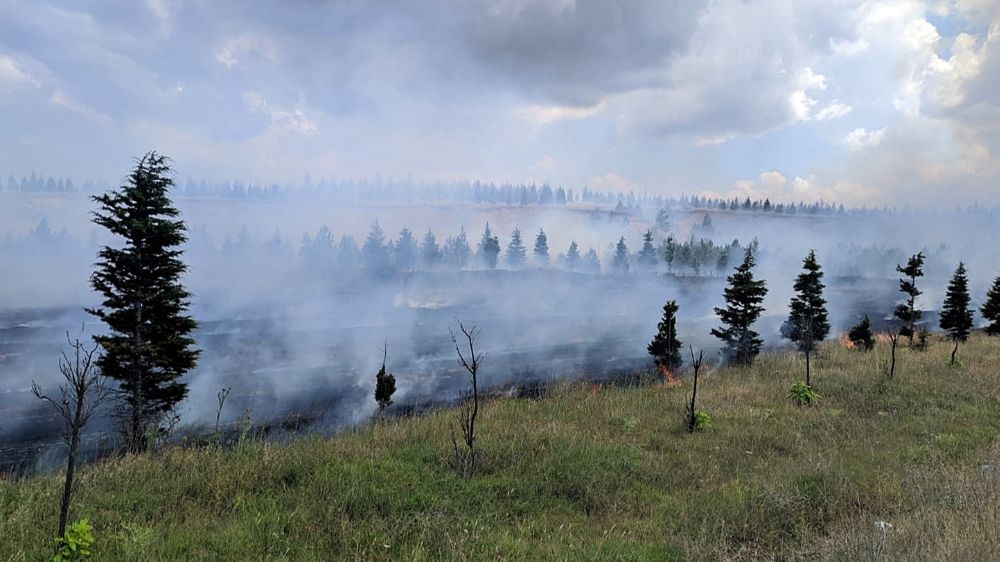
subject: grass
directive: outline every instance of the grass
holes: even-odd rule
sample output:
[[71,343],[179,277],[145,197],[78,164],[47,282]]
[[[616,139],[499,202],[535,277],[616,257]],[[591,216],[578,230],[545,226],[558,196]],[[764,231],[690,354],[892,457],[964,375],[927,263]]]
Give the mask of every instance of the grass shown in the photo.
[[[813,559],[850,560],[984,560],[1000,551],[1000,440],[1000,339],[977,336],[961,350],[962,366],[948,367],[949,345],[936,340],[928,352],[901,351],[895,380],[880,373],[887,345],[867,355],[829,343],[814,362],[814,386],[822,397],[814,406],[799,406],[788,398],[789,387],[802,376],[804,361],[789,353],[765,354],[752,369],[719,369],[700,380],[698,408],[712,415],[712,428],[691,435],[682,430],[689,380],[672,387],[606,388],[566,385],[542,399],[500,399],[487,402],[480,416],[481,471],[466,481],[448,466],[452,410],[376,424],[330,438],[305,437],[285,445],[251,439],[231,448],[171,448],[149,455],[111,460],[83,468],[71,517],[89,517],[95,528],[97,560],[197,559],[268,560],[396,559],[421,560],[543,559],[620,560]],[[0,560],[39,560],[49,554],[56,522],[61,475],[0,483]]]

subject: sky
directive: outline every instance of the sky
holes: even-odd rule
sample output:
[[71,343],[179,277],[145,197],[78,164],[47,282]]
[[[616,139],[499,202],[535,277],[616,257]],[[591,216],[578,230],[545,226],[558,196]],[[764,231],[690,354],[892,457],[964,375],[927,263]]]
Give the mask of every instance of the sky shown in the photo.
[[309,178],[512,181],[677,195],[682,193],[844,203],[850,205],[942,206],[1000,204],[1000,0],[682,0],[427,0],[415,1],[109,0],[0,0],[0,176],[40,174],[118,182],[137,155],[153,149],[171,156],[180,178],[290,183]]

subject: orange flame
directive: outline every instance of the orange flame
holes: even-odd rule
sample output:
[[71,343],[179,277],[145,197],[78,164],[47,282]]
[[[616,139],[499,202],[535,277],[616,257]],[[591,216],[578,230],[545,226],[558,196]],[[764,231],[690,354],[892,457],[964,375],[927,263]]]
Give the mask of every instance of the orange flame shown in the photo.
[[668,368],[664,365],[658,365],[658,368],[663,378],[663,385],[668,387],[675,386],[678,382],[676,375]]
[[843,333],[839,338],[839,342],[841,346],[847,349],[852,349],[855,347],[854,342],[851,341],[846,333]]

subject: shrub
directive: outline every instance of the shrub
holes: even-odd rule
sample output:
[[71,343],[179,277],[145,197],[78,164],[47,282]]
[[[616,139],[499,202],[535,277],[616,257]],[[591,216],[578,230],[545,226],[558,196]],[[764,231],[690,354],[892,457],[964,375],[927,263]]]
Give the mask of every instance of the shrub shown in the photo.
[[695,430],[704,430],[708,429],[712,427],[712,420],[709,414],[701,410],[695,411]]
[[83,519],[70,524],[67,528],[64,536],[55,538],[57,549],[52,562],[74,562],[88,559],[91,555],[90,548],[94,541],[93,530],[87,519]]
[[799,405],[809,405],[819,400],[820,396],[808,385],[801,381],[800,381],[793,384],[789,392],[789,397],[797,401]]

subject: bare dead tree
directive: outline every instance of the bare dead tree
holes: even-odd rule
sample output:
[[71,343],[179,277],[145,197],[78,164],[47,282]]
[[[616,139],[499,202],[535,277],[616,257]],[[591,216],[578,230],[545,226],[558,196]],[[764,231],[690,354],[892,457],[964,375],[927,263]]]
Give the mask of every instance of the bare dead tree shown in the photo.
[[693,351],[693,346],[689,346],[694,374],[693,375],[693,385],[691,399],[688,411],[687,430],[692,433],[697,429],[696,401],[697,387],[699,374],[703,361],[703,351],[699,351],[697,359]]
[[[462,344],[456,334],[450,327],[449,331],[459,359],[459,364],[470,374],[471,392],[471,400],[468,396],[462,403],[459,413],[459,423],[463,434],[464,449],[459,446],[454,430],[450,433],[453,449],[453,459],[457,468],[462,472],[464,478],[468,478],[473,474],[476,465],[477,453],[475,446],[475,424],[479,409],[478,378],[478,372],[486,354],[476,350],[475,346],[477,337],[482,333],[475,325],[468,329],[459,321],[459,329],[462,335]],[[467,347],[467,351],[463,352],[463,346]]]
[[225,387],[220,389],[217,395],[217,408],[214,434],[217,440],[219,438],[221,414],[223,407],[231,392],[231,387]]
[[81,433],[101,404],[112,393],[105,378],[95,364],[95,355],[99,346],[87,347],[78,339],[71,340],[68,331],[66,335],[71,351],[72,357],[64,351],[59,359],[59,369],[65,381],[59,388],[60,395],[57,399],[46,395],[37,383],[32,382],[32,393],[39,399],[50,403],[63,420],[64,426],[63,438],[68,446],[67,468],[60,508],[58,537],[63,537],[65,533],[74,481],[75,468]]
[[891,359],[888,373],[889,379],[894,378],[896,363],[896,352],[901,333],[891,329],[887,334],[891,344]]

